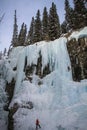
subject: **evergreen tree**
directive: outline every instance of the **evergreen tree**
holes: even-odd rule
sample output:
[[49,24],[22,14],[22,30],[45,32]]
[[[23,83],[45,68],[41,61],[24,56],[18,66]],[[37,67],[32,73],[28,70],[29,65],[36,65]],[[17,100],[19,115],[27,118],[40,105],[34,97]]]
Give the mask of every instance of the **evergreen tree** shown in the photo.
[[32,21],[31,22],[30,27],[27,38],[27,42],[26,40],[27,44],[26,42],[27,45],[35,43],[34,42],[34,25],[35,27],[34,23],[35,25],[34,17],[32,17]]
[[45,6],[44,8],[42,21],[42,30],[43,40],[49,40],[48,25],[48,15],[47,8]]
[[3,55],[1,50],[0,53],[0,61],[2,59],[2,55]]
[[13,37],[11,43],[13,44],[10,44],[14,47],[17,46],[18,42],[18,27],[17,22],[16,11],[15,9],[14,22],[14,26],[13,33]]
[[7,49],[5,47],[4,50],[3,55],[5,56],[7,52]]
[[26,45],[26,40],[27,28],[26,24],[25,24],[23,32],[24,40],[24,45]]
[[38,9],[36,16],[35,23],[35,27],[34,38],[34,42],[38,42],[42,40],[42,29],[40,15],[40,11]]
[[23,23],[21,27],[21,28],[18,38],[18,42],[19,46],[21,46],[25,45],[26,36],[27,30],[27,28],[25,24]]
[[65,20],[61,25],[61,32],[63,33],[67,33],[67,24]]
[[49,36],[50,40],[54,40],[60,37],[61,29],[60,31],[60,26],[59,17],[57,13],[56,6],[52,1],[52,7],[50,8],[49,17]]
[[65,0],[65,13],[66,11],[65,15],[65,19],[67,26],[66,25],[67,31],[74,28],[75,24],[74,26],[74,10],[70,7],[69,2],[68,0]]
[[[81,1],[77,0],[74,0],[74,4],[75,18],[75,29],[78,29],[87,25],[87,10],[84,3],[84,0],[79,0]],[[78,23],[79,21],[79,25]]]

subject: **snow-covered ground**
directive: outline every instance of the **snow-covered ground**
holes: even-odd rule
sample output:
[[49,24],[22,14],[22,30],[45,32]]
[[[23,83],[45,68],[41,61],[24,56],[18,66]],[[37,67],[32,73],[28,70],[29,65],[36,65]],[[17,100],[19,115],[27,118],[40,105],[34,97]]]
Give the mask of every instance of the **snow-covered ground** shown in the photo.
[[[15,89],[13,98],[11,103],[9,107],[10,108],[12,107],[14,103],[17,103],[21,105],[25,104],[30,101],[33,103],[33,109],[21,108],[20,107],[14,115],[14,130],[35,130],[35,121],[37,118],[40,120],[41,128],[43,130],[64,130],[63,127],[66,130],[87,130],[87,80],[84,80],[80,82],[74,82],[72,79],[72,70],[70,69],[68,72],[68,66],[71,68],[71,65],[66,45],[67,41],[66,37],[62,37],[54,41],[48,42],[43,41],[36,43],[36,44],[25,47],[19,47],[13,48],[11,53],[10,54],[8,59],[4,60],[5,64],[3,77],[9,82],[14,78],[16,79]],[[39,55],[39,52],[41,52],[42,58],[42,73],[44,68],[49,62],[51,73],[42,79],[35,75],[35,69],[32,75],[32,83],[31,83],[27,80],[25,80],[25,74],[23,70],[24,70],[25,59],[27,56],[27,65],[32,65],[32,63],[36,66]],[[84,28],[84,29],[77,33],[78,37],[82,36],[87,34],[87,28]],[[14,67],[18,67],[16,71],[12,71]],[[72,34],[71,37],[75,37],[77,35]],[[62,128],[62,129],[58,129],[60,124]],[[41,82],[40,86],[38,83]],[[0,65],[2,65],[2,61]],[[0,125],[1,128],[1,126],[2,122]]]
[[73,38],[75,38],[77,41],[79,37],[80,38],[86,36],[87,38],[87,27],[83,27],[85,28],[80,30],[81,31],[77,30],[79,31],[74,31],[70,36],[68,39],[69,40]]

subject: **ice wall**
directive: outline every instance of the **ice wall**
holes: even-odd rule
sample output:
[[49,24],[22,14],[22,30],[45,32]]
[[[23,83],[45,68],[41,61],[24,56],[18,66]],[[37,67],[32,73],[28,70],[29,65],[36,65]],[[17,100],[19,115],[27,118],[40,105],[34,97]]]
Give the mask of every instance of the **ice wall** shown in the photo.
[[[43,72],[43,68],[49,63],[51,71],[55,71],[57,70],[60,76],[61,78],[61,76],[66,78],[70,80],[72,79],[71,69],[70,70],[69,72],[68,69],[68,65],[71,68],[71,66],[68,53],[67,51],[66,44],[67,41],[66,38],[62,38],[58,39],[54,41],[48,42],[48,43],[43,41],[35,44],[33,45],[28,46],[22,49],[20,53],[19,54],[17,61],[18,62],[14,64],[17,64],[17,73],[15,89],[16,93],[21,89],[21,83],[24,77],[24,72],[25,58],[27,55],[27,65],[31,65],[33,64],[37,65],[37,61],[39,56],[39,52],[41,52],[42,58],[42,70]],[[15,51],[16,53],[16,50]]]

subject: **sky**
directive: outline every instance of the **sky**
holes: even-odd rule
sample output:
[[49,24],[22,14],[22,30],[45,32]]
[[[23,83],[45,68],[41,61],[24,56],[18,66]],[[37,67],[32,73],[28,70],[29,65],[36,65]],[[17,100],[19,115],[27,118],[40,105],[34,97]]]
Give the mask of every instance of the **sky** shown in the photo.
[[[65,11],[64,10],[64,0],[0,0],[0,17],[5,13],[4,17],[1,23],[0,24],[0,51],[3,51],[5,47],[6,48],[8,49],[11,44],[12,36],[13,32],[14,16],[14,10],[17,10],[17,17],[18,31],[19,33],[22,23],[24,22],[27,26],[27,30],[29,30],[30,25],[32,17],[34,16],[35,18],[38,9],[40,10],[41,14],[42,15],[44,7],[46,6],[49,13],[49,9],[51,6],[53,1],[56,4],[57,12],[59,16],[60,22],[61,23],[63,22],[64,18]],[[69,0],[71,5],[73,0]]]

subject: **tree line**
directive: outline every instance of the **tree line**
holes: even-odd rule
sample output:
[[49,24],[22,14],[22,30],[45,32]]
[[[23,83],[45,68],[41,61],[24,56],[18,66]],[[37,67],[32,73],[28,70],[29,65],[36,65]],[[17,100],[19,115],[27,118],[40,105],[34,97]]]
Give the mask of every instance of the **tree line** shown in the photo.
[[63,23],[61,24],[60,25],[59,15],[57,14],[57,10],[56,6],[53,1],[52,4],[49,10],[49,14],[46,7],[44,7],[42,16],[42,20],[41,18],[41,14],[39,9],[38,8],[35,19],[33,16],[30,25],[29,31],[27,33],[27,27],[25,23],[22,24],[21,27],[19,34],[18,33],[18,27],[17,22],[16,9],[15,11],[14,20],[13,35],[11,43],[12,43],[11,45],[12,47],[28,45],[33,44],[40,41],[45,40],[47,41],[54,40],[60,37],[62,33],[66,33],[70,30],[74,30],[79,29],[85,26],[87,26],[87,1],[85,0],[73,0],[74,7],[72,8],[70,5],[69,0],[65,0],[64,7],[65,5],[65,19]]
[[61,26],[62,30],[62,33],[66,33],[70,30],[74,30],[79,29],[83,27],[87,26],[87,0],[79,0],[81,1],[77,0],[73,0],[74,7],[72,8],[70,5],[69,1],[67,0],[65,0],[65,19]]

